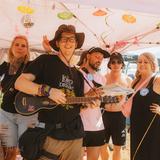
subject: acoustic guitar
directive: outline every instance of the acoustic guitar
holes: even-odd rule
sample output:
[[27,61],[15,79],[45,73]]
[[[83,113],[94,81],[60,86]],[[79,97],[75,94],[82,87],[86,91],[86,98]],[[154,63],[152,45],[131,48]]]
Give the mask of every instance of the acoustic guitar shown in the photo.
[[[57,103],[46,97],[35,96],[26,94],[21,92],[17,93],[17,94],[15,98],[15,107],[17,112],[22,115],[26,115],[27,116],[32,115],[36,113],[41,110],[46,109],[53,109],[57,107],[58,105]],[[121,100],[121,96],[105,96],[103,97],[67,97],[66,100],[67,98],[66,104],[82,104],[91,103],[95,100],[98,99],[102,102],[107,104],[112,103],[117,103]]]

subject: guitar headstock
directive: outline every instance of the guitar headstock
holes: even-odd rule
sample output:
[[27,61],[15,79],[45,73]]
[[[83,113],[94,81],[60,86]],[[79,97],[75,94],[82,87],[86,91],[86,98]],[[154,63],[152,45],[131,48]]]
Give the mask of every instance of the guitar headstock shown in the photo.
[[122,95],[119,95],[115,96],[105,96],[102,98],[102,102],[107,104],[112,103],[118,103],[122,100],[123,96]]

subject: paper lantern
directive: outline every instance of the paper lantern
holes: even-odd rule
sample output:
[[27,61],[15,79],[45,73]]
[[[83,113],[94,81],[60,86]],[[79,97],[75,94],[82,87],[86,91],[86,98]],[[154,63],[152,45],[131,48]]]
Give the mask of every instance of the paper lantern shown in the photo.
[[125,15],[122,15],[123,22],[124,21],[127,23],[135,23],[136,21],[136,17],[132,15],[127,14],[123,14]]
[[31,28],[34,24],[33,20],[31,16],[32,15],[24,15],[21,20],[22,25],[26,28]]
[[156,29],[160,29],[160,24],[159,22],[156,26]]
[[24,14],[33,14],[34,13],[34,9],[28,6],[19,6],[18,5],[17,10]]
[[63,20],[68,20],[72,18],[73,16],[74,15],[70,12],[69,12],[63,11],[65,12],[61,12],[57,14],[58,18],[62,19]]
[[107,15],[107,12],[100,9],[96,10],[98,11],[93,12],[93,15],[96,16],[103,16]]

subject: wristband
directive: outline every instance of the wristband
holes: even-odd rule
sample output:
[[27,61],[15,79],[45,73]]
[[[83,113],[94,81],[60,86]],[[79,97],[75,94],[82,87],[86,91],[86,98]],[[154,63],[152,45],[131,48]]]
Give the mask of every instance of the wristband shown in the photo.
[[38,90],[38,94],[39,96],[43,96],[48,97],[50,94],[49,93],[51,89],[51,87],[45,84],[43,84],[39,86]]

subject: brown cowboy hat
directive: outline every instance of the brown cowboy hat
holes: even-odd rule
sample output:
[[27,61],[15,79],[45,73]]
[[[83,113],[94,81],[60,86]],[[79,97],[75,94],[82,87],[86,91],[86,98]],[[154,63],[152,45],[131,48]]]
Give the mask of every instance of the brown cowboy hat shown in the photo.
[[64,32],[71,33],[75,34],[77,42],[77,46],[76,49],[77,49],[81,48],[84,42],[85,34],[83,32],[79,33],[77,33],[75,27],[72,25],[67,25],[63,24],[59,26],[58,29],[55,33],[55,37],[50,41],[49,40],[50,45],[54,50],[59,51],[59,49],[56,44],[57,43],[55,42],[61,38],[61,34]]

